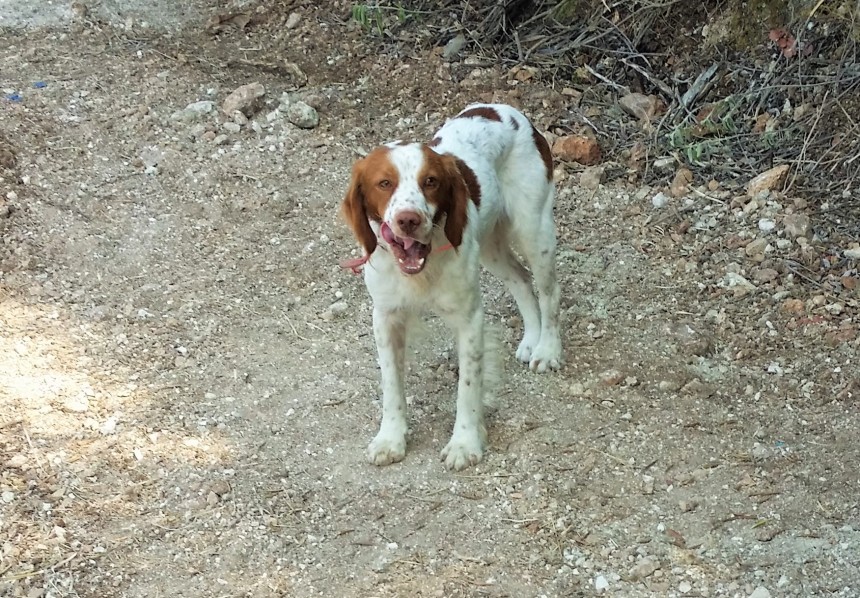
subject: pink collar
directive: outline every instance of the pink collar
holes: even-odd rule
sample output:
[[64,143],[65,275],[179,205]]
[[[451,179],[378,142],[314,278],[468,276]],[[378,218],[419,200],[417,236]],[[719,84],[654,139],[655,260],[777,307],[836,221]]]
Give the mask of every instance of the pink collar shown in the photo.
[[[342,268],[351,270],[356,275],[361,274],[363,266],[367,263],[370,258],[370,254],[367,254],[359,258],[354,258],[341,261],[339,266]],[[454,248],[453,244],[449,243],[448,244],[431,251],[431,255],[437,253],[443,252]],[[382,244],[377,247],[385,248]]]

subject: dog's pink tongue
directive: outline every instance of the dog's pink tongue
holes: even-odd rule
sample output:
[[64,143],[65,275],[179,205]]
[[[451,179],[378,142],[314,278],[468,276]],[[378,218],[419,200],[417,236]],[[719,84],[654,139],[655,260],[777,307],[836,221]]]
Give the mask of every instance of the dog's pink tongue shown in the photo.
[[380,229],[381,234],[383,238],[386,242],[390,244],[395,242],[395,236],[390,228],[386,222],[382,222]]
[[408,251],[415,243],[415,240],[407,237],[397,237],[393,232],[389,225],[385,222],[383,222],[380,228],[380,232],[384,240],[390,244],[395,243],[402,245],[404,249]]

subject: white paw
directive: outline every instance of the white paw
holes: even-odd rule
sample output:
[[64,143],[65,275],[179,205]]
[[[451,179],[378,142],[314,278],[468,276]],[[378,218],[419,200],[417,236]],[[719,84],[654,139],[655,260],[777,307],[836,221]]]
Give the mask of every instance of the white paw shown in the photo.
[[538,335],[525,334],[516,352],[516,358],[523,363],[529,363],[532,357],[533,349],[538,343],[539,339]]
[[560,342],[557,338],[550,341],[539,343],[532,353],[529,363],[530,369],[538,373],[543,373],[549,370],[558,370],[561,365],[561,356],[562,352]]
[[405,457],[406,449],[406,442],[405,435],[389,434],[384,434],[380,431],[370,444],[368,448],[368,459],[370,463],[378,466],[382,466],[401,461]]
[[441,452],[442,459],[444,459],[446,468],[451,470],[459,471],[469,466],[477,465],[482,460],[484,441],[481,434],[477,431],[473,431],[453,435],[451,439]]

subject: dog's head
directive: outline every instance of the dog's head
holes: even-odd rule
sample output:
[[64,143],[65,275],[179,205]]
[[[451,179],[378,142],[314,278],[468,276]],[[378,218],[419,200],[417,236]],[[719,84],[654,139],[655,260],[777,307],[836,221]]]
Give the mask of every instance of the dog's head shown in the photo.
[[432,249],[432,240],[441,226],[444,231],[444,235],[455,249],[461,245],[466,224],[469,190],[458,165],[458,160],[450,155],[437,153],[427,145],[416,143],[393,143],[377,148],[354,165],[351,182],[343,203],[343,212],[356,237],[369,256],[381,241],[390,249],[403,273],[409,275],[421,272]]

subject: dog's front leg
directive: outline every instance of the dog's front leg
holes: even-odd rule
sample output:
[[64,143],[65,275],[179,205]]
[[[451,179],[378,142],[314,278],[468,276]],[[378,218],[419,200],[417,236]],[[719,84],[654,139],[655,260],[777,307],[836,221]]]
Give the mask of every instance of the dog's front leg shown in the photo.
[[379,432],[368,447],[368,457],[370,462],[379,466],[401,461],[405,457],[407,425],[404,389],[405,363],[405,337],[408,320],[408,315],[405,311],[374,308],[373,317],[373,325],[382,382],[382,419]]
[[462,317],[449,318],[449,323],[459,334],[459,377],[456,416],[452,437],[441,453],[448,469],[460,470],[470,465],[475,465],[481,461],[486,440],[483,399],[484,359],[483,311],[479,303],[476,308]]

